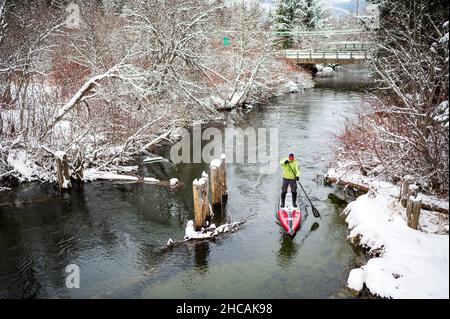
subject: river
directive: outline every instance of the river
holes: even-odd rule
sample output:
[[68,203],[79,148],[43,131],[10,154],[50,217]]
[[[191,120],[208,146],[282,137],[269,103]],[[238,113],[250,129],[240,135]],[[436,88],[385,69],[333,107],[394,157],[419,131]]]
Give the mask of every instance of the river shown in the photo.
[[[354,105],[361,103],[365,93],[358,89],[358,84],[368,80],[358,72],[343,72],[335,77],[317,78],[316,87],[297,94],[290,94],[273,99],[267,104],[246,113],[232,115],[237,127],[278,128],[280,156],[293,149],[302,167],[301,181],[322,216],[318,220],[310,213],[301,230],[293,240],[285,236],[275,221],[275,209],[279,196],[281,183],[280,170],[273,174],[260,174],[257,164],[227,164],[229,200],[224,211],[215,216],[215,222],[246,220],[237,232],[225,234],[214,241],[192,242],[183,243],[170,251],[164,248],[168,239],[182,240],[187,220],[193,219],[192,180],[201,176],[201,172],[208,169],[208,164],[172,164],[168,161],[139,166],[140,174],[166,180],[174,176],[185,183],[185,187],[174,193],[158,185],[120,183],[107,181],[88,183],[61,195],[54,186],[35,183],[19,185],[12,192],[0,193],[0,298],[297,298],[350,298],[354,297],[345,287],[350,270],[366,262],[364,253],[346,240],[348,230],[340,214],[344,206],[328,198],[335,190],[320,183],[316,174],[324,173],[331,157],[335,134]],[[80,270],[80,288],[70,289],[66,287],[66,267],[70,264],[77,264]],[[160,151],[167,156],[168,149]]]

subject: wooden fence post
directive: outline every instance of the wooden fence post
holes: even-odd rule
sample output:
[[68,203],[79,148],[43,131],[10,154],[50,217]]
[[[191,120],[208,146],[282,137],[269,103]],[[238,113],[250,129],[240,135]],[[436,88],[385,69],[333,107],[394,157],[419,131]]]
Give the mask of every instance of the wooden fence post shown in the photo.
[[421,208],[422,206],[422,201],[419,199],[417,199],[417,190],[413,185],[409,185],[408,190],[407,199],[406,210],[407,220],[407,224],[409,227],[417,230],[418,228]]
[[408,195],[410,183],[408,180],[404,180],[402,183],[400,193],[400,199],[399,197],[402,206],[405,207],[407,206]]

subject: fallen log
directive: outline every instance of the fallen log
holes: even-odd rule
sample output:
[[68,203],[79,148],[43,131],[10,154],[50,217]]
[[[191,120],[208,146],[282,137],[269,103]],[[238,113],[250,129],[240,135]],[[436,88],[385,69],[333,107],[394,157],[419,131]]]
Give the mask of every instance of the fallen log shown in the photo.
[[345,187],[350,187],[361,192],[366,193],[369,191],[369,187],[365,186],[366,185],[361,185],[346,181],[340,180],[340,179],[325,177],[324,181],[325,185],[337,184],[338,185]]
[[181,244],[186,243],[190,241],[199,241],[208,240],[215,241],[218,236],[228,233],[233,233],[238,231],[240,225],[244,224],[246,221],[242,221],[223,224],[217,227],[213,224],[206,228],[202,228],[200,231],[196,231],[195,228],[194,221],[190,220],[187,224],[186,229],[184,240],[175,241],[170,238],[166,245],[169,250]]

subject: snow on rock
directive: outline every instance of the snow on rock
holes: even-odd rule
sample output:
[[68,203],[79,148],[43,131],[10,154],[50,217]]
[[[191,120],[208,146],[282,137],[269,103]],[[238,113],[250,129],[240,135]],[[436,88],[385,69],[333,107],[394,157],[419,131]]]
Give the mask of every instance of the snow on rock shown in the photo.
[[366,265],[351,271],[347,284],[349,288],[360,291],[364,283],[372,293],[387,298],[449,298],[449,239],[448,235],[429,234],[409,228],[406,223],[403,214],[404,209],[394,200],[386,196],[379,195],[375,197],[366,194],[349,204],[344,211],[350,232],[349,239],[368,249],[370,254],[378,257],[370,259]]
[[349,288],[358,291],[362,290],[365,280],[365,274],[363,269],[359,268],[355,269],[354,269],[350,272],[347,284]]
[[176,178],[171,178],[169,181],[170,186],[174,186],[178,184],[179,182],[180,181]]
[[291,93],[295,93],[300,91],[301,89],[301,85],[291,80],[287,82],[280,87],[277,92],[277,95],[279,95]]

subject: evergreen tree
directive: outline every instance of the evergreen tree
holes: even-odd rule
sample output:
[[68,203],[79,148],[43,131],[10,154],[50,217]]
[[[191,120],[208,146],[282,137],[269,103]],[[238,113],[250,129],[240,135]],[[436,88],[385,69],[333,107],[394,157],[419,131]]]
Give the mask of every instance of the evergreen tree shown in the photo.
[[[277,6],[276,17],[275,19],[276,23],[276,30],[279,32],[291,32],[294,28],[294,23],[296,19],[295,17],[298,12],[298,7],[300,0],[278,0]],[[293,43],[293,39],[292,35],[282,35],[282,47],[285,49],[292,47]]]
[[326,3],[322,0],[298,0],[298,3],[295,15],[294,24],[301,26],[302,29],[308,31],[320,30],[325,28],[328,19],[327,8],[328,10]]

